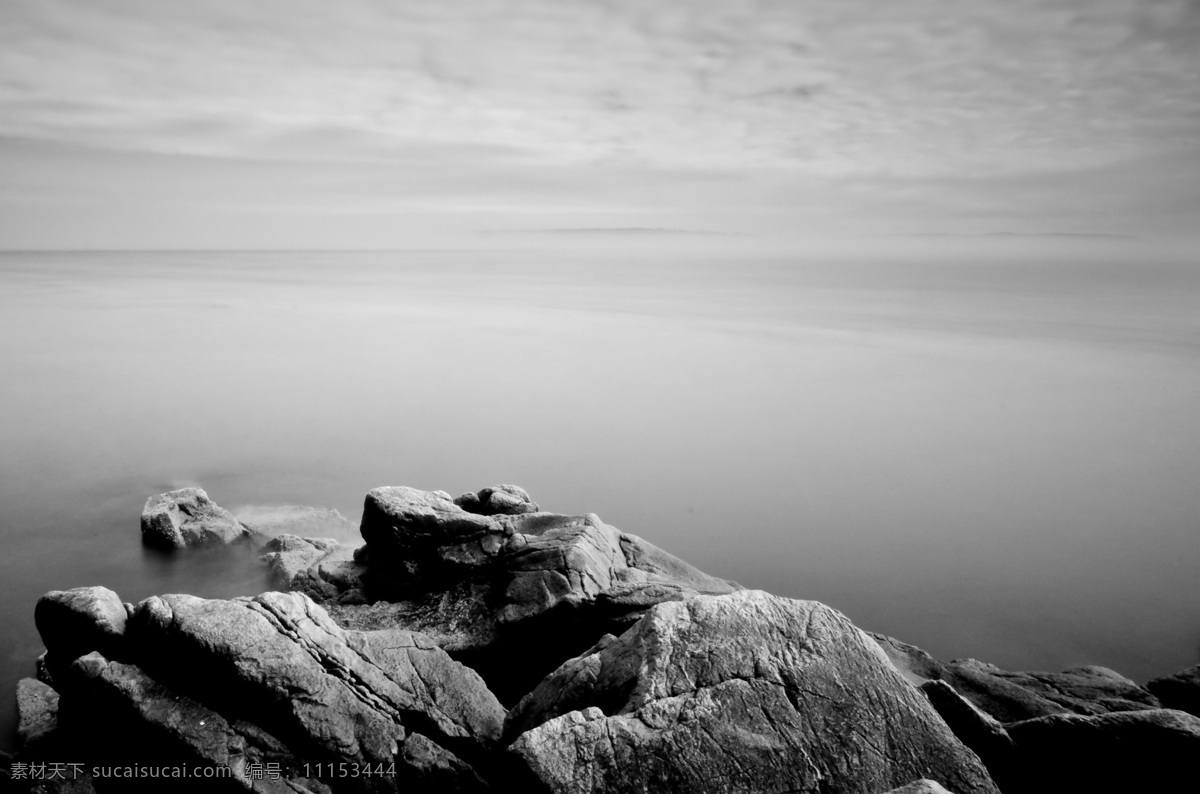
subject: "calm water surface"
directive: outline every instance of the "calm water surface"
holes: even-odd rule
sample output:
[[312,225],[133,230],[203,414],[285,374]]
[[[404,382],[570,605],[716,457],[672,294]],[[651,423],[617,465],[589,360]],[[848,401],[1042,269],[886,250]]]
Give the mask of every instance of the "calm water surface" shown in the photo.
[[[264,590],[262,572],[248,556],[221,551],[167,557],[141,549],[137,520],[147,495],[196,483],[224,506],[298,503],[336,507],[356,524],[366,490],[389,483],[462,492],[500,482],[520,483],[549,511],[588,512],[661,545],[712,573],[787,596],[822,600],[846,612],[860,626],[898,636],[945,658],[974,656],[1015,670],[1103,663],[1141,681],[1200,661],[1200,272],[1195,263],[1139,257],[837,257],[656,252],[479,251],[368,253],[0,253],[0,620],[3,630],[0,687],[8,693],[42,649],[31,619],[36,597],[48,590],[103,583],[131,602],[162,591],[228,597]],[[13,698],[2,697],[4,746],[12,744]]]

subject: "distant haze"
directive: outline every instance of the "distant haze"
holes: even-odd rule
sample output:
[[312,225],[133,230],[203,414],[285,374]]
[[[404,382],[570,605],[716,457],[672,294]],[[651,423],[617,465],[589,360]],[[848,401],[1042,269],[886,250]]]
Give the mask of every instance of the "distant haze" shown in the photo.
[[920,233],[1105,233],[1186,239],[1200,223],[1200,7],[1194,0],[900,0],[884,3],[861,0],[564,3],[557,0],[404,3],[232,0],[174,4],[144,0],[8,0],[0,5],[0,248],[383,248],[461,245],[477,231],[633,227],[748,233],[778,239]]

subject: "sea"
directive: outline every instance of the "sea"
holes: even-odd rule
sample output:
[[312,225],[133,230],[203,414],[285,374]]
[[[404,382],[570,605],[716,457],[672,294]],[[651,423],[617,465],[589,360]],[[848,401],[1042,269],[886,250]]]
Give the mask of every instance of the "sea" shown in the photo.
[[195,484],[232,511],[288,504],[335,508],[351,522],[343,541],[353,543],[366,491],[386,484],[462,492],[500,483],[519,483],[546,511],[592,513],[717,575],[784,596],[830,603],[865,629],[890,634],[945,659],[973,657],[1013,670],[1059,670],[1088,663],[1110,667],[1140,682],[1200,663],[1200,258],[1127,241],[878,240],[858,248],[774,248],[706,238],[666,245],[584,239],[480,241],[470,248],[414,251],[12,252],[0,254],[0,638],[0,748],[14,746],[16,681],[33,673],[42,645],[33,622],[34,604],[45,591],[103,584],[131,602],[169,591],[228,598],[269,588],[255,555],[243,549],[164,554],[141,547],[138,518],[148,496]]

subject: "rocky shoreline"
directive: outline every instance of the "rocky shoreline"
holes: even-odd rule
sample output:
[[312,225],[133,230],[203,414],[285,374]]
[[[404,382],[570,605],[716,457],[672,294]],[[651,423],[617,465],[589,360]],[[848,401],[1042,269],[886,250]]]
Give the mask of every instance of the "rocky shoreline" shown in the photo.
[[386,486],[367,494],[357,549],[308,533],[343,519],[332,511],[299,508],[241,522],[196,487],[150,497],[142,516],[143,543],[180,552],[197,545],[242,544],[260,553],[278,591],[225,601],[169,593],[129,604],[104,586],[51,592],[39,599],[34,616],[47,651],[17,689],[20,749],[3,771],[8,789],[33,792],[220,791],[293,792],[819,792],[852,794],[1184,790],[1200,754],[1200,666],[1141,686],[1110,669],[1087,667],[1056,673],[1009,672],[975,660],[940,661],[896,638],[867,634],[825,604],[779,597],[710,576],[643,539],[603,523],[597,516],[547,513],[517,486],[501,485],[453,498],[445,492]]

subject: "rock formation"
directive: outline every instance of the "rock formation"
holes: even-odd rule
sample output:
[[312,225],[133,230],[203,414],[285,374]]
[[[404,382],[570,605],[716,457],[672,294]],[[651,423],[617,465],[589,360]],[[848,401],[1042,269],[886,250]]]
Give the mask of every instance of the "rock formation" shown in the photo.
[[731,593],[740,586],[706,574],[648,542],[603,523],[596,515],[571,516],[539,511],[523,490],[506,484],[452,499],[448,493],[401,487],[378,488],[366,495],[361,530],[366,545],[339,567],[309,572],[333,589],[322,591],[319,583],[304,590],[329,607],[335,619],[350,627],[365,628],[400,624],[426,633],[451,654],[479,670],[503,702],[513,703],[564,660],[588,648],[602,634],[623,631],[654,604],[706,594]]
[[[1160,791],[1198,753],[1200,719],[1166,706],[1194,704],[1196,670],[1140,686],[1106,668],[1088,667],[1057,673],[1012,673],[975,660],[939,661],[913,645],[861,631],[829,606],[740,589],[592,516],[547,513],[517,486],[501,485],[462,495],[400,487],[376,488],[366,496],[359,547],[303,532],[335,526],[341,515],[313,508],[260,510],[250,522],[278,591],[228,601],[162,594],[131,605],[103,586],[50,592],[35,605],[35,620],[47,649],[33,678],[18,685],[21,747],[15,761],[68,759],[92,765],[185,765],[226,771],[225,779],[171,780],[170,791],[345,792],[730,792],[793,791],[895,794],[1099,790],[1112,783]],[[239,540],[252,533],[196,488],[152,497],[141,522],[146,543],[171,548]],[[10,784],[25,792],[97,794],[164,790],[163,781],[84,775],[68,781]]]

